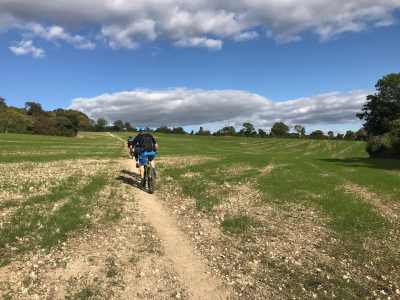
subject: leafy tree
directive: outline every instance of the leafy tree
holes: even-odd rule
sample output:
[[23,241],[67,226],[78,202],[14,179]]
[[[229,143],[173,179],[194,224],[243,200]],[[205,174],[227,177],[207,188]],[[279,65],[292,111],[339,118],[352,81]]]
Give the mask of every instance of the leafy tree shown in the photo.
[[400,119],[397,119],[391,123],[391,127],[390,136],[392,146],[395,154],[400,157]]
[[359,141],[367,141],[368,137],[368,135],[365,129],[363,128],[359,129],[355,134],[355,139]]
[[391,140],[389,134],[385,134],[383,135],[377,136],[373,136],[368,140],[367,147],[366,149],[370,156],[373,157],[389,157],[391,156],[392,148]]
[[267,137],[267,132],[262,129],[259,129],[258,132],[259,137],[263,138]]
[[333,131],[329,131],[328,133],[328,137],[331,139],[335,138],[334,137],[334,132]]
[[134,131],[134,129],[130,123],[131,122],[125,122],[124,127],[125,127],[127,131]]
[[76,136],[77,132],[76,125],[73,124],[73,123],[68,117],[64,116],[58,116],[55,118],[55,122],[56,130],[55,134],[63,136]]
[[353,131],[349,130],[348,130],[345,135],[344,138],[346,140],[355,140],[355,133]]
[[344,135],[339,133],[338,133],[336,137],[337,140],[343,140],[344,139]]
[[319,130],[315,130],[317,131],[313,131],[310,135],[310,138],[317,139],[325,139],[326,137],[323,131]]
[[33,120],[32,132],[35,134],[52,135],[57,135],[58,132],[56,124],[56,118],[50,114],[46,113],[42,113],[42,114],[36,116]]
[[108,123],[107,120],[103,119],[104,118],[99,118],[97,121],[96,126],[95,126],[97,131],[105,131]]
[[289,131],[289,127],[285,124],[282,122],[276,122],[271,129],[271,135],[273,136],[280,137],[284,137],[288,135]]
[[297,132],[300,137],[304,137],[306,132],[305,127],[301,125],[295,125],[294,128],[296,132]]
[[6,102],[4,98],[0,97],[0,111],[1,111],[7,108],[7,106]]
[[198,135],[204,136],[211,135],[210,131],[205,129],[202,127],[200,127],[198,132],[195,134]]
[[118,120],[114,122],[113,125],[113,130],[118,131],[123,131],[125,128],[123,121],[119,120]]
[[155,131],[159,133],[171,133],[172,131],[171,129],[166,126],[162,126],[158,128],[155,130]]
[[40,103],[35,102],[31,101],[32,102],[26,102],[25,105],[25,111],[26,111],[28,115],[35,115],[40,114],[44,112]]
[[181,127],[175,127],[174,129],[173,127],[172,133],[177,134],[186,134],[185,130]]
[[236,131],[234,127],[232,126],[228,126],[224,127],[216,132],[215,135],[220,136],[234,136],[236,135]]
[[8,109],[0,110],[0,132],[3,133],[25,133],[31,124],[31,119],[16,109],[12,108],[6,108]]
[[376,86],[377,92],[373,95],[369,95],[367,98],[367,102],[363,107],[361,113],[356,116],[365,121],[364,126],[369,136],[375,136],[384,134],[390,131],[390,126],[391,122],[399,118],[400,118],[400,73],[394,73],[385,76],[377,82]]
[[242,126],[243,126],[241,130],[240,129],[240,134],[247,136],[247,137],[251,136],[255,136],[257,133],[255,129],[254,125],[248,122],[244,122]]

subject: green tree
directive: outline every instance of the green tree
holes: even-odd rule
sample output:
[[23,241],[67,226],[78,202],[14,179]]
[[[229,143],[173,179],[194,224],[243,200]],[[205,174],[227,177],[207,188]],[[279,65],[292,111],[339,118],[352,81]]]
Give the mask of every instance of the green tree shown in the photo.
[[42,104],[32,101],[25,103],[25,111],[26,111],[28,115],[35,115],[40,114],[44,112],[41,105]]
[[368,137],[368,135],[365,129],[363,128],[359,129],[355,134],[355,139],[359,141],[367,141]]
[[124,125],[127,131],[134,131],[134,129],[130,123],[131,122],[125,122],[125,124]]
[[375,136],[384,134],[390,131],[390,126],[391,122],[399,118],[400,118],[400,73],[394,73],[385,76],[377,82],[376,86],[377,92],[373,95],[369,95],[367,98],[367,102],[363,107],[361,113],[356,116],[365,121],[364,126],[369,136]]
[[304,137],[306,133],[305,127],[301,125],[295,125],[294,128],[296,132],[297,132],[300,137]]
[[69,118],[65,116],[57,116],[55,119],[55,124],[56,130],[55,134],[57,135],[64,136],[76,136],[77,132],[77,128]]
[[33,118],[33,122],[32,131],[34,134],[51,135],[55,135],[59,134],[56,124],[56,117],[55,117],[51,114],[47,113],[44,113],[37,115]]
[[315,130],[317,131],[313,131],[310,135],[310,138],[317,139],[325,139],[326,137],[323,131],[319,130]]
[[122,120],[118,120],[114,122],[113,125],[113,130],[118,131],[123,131],[125,128],[124,124]]
[[7,108],[7,106],[6,102],[4,98],[0,97],[0,111],[1,111]]
[[400,118],[391,123],[391,127],[390,136],[392,146],[395,154],[400,157]]
[[263,138],[267,137],[267,132],[262,129],[259,129],[258,132],[259,137]]
[[172,133],[177,134],[186,134],[185,130],[181,127],[175,127],[174,129],[173,127]]
[[99,118],[97,121],[96,125],[95,127],[97,131],[105,131],[108,123],[107,120],[103,119],[104,118]]
[[232,126],[228,126],[224,127],[216,132],[215,135],[222,136],[232,136],[236,135],[236,131],[234,127]]
[[246,123],[243,123],[241,131],[240,129],[240,134],[248,137],[253,136],[255,136],[257,133],[253,124],[249,122],[245,122]]
[[289,132],[289,128],[285,123],[281,122],[276,122],[271,129],[271,135],[277,137],[285,137],[287,136]]
[[25,133],[31,124],[31,119],[16,109],[12,108],[7,108],[3,110],[0,110],[0,132],[3,133]]
[[206,136],[211,135],[210,131],[205,129],[202,127],[200,127],[198,133],[197,131],[196,135]]
[[355,134],[353,131],[349,130],[348,130],[345,135],[344,138],[346,140],[355,140],[356,135]]
[[165,126],[160,126],[162,127],[157,128],[155,131],[159,133],[167,133],[167,134],[172,132],[172,131],[169,127]]

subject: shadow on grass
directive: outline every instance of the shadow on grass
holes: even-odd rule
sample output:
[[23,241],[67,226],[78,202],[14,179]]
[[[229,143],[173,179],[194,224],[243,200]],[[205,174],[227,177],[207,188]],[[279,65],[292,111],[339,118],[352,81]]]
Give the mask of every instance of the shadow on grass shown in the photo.
[[358,167],[363,168],[368,168],[388,170],[400,170],[400,160],[392,159],[383,159],[371,158],[367,158],[353,157],[355,158],[335,159],[320,159],[321,161],[335,164],[341,166],[356,168]]

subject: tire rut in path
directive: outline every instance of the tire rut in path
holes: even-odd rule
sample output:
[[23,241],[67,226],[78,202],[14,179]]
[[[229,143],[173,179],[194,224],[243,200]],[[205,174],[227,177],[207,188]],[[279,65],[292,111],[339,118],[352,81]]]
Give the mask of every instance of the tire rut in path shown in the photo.
[[[173,262],[175,271],[184,285],[186,287],[191,299],[230,299],[230,293],[223,285],[221,280],[211,275],[210,271],[207,265],[202,262],[201,258],[194,253],[194,248],[185,235],[178,227],[177,223],[173,216],[169,215],[167,210],[157,197],[149,194],[144,191],[135,188],[134,194],[140,209],[143,213],[147,222],[152,225],[158,234],[164,248],[166,256]],[[127,160],[125,166],[129,171],[136,172],[132,160]]]

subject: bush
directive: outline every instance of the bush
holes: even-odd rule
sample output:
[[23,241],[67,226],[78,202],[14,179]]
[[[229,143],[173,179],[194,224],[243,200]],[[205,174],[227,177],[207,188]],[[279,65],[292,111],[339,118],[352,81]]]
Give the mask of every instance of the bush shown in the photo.
[[400,157],[400,119],[397,119],[391,123],[391,127],[390,136],[392,146],[395,154]]
[[371,157],[383,157],[388,156],[388,153],[391,152],[392,147],[391,142],[390,136],[387,134],[379,136],[374,136],[369,139],[367,145],[367,151]]
[[397,158],[400,158],[400,118],[391,123],[389,132],[383,135],[375,136],[371,137],[368,141],[367,146],[367,151],[371,157]]

